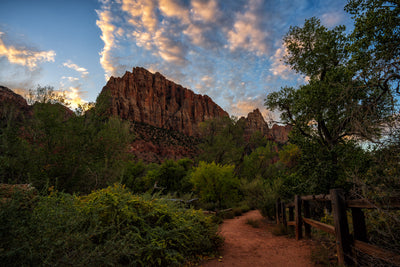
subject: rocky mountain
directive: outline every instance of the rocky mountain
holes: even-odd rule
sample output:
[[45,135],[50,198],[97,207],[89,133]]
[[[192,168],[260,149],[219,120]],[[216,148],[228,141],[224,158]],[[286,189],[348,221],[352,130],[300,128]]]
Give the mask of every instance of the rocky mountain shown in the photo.
[[2,118],[9,114],[11,115],[13,119],[19,120],[23,117],[32,114],[32,107],[28,105],[26,100],[20,95],[13,92],[13,91],[6,87],[0,85],[0,118]]
[[238,120],[244,124],[244,136],[247,141],[255,132],[260,132],[264,136],[271,140],[282,144],[288,142],[288,135],[291,129],[291,126],[282,126],[275,124],[270,128],[269,128],[262,115],[258,108],[248,114],[247,117],[242,117]]
[[143,68],[137,67],[130,72],[126,72],[122,78],[111,77],[102,91],[100,95],[110,95],[110,100],[109,113],[133,122],[138,122],[165,129],[174,130],[189,136],[196,136],[198,132],[198,124],[206,120],[218,117],[229,116],[224,110],[215,103],[210,97],[197,94],[167,79],[158,72],[154,74]]
[[285,143],[288,141],[288,137],[290,130],[291,132],[292,127],[288,125],[285,126],[274,124],[270,130],[270,133],[271,139],[278,143]]
[[242,122],[244,125],[244,136],[247,141],[255,132],[259,132],[264,136],[269,136],[270,132],[269,128],[262,115],[258,108],[248,114],[247,117],[241,117],[238,122]]

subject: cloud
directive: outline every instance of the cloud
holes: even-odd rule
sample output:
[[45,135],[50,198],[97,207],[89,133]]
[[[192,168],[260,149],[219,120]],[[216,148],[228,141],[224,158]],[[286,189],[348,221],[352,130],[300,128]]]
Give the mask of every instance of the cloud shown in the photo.
[[112,14],[110,9],[105,6],[103,7],[106,8],[101,11],[96,11],[99,18],[96,22],[96,24],[100,29],[102,33],[101,38],[103,40],[104,44],[103,50],[100,53],[100,63],[102,67],[105,71],[105,79],[107,80],[111,75],[115,74],[116,70],[114,59],[111,54],[112,49],[115,48],[114,32],[116,28],[112,23]]
[[61,79],[66,79],[70,82],[79,81],[79,78],[74,77],[70,77],[62,76]]
[[241,100],[238,101],[231,105],[231,115],[237,116],[238,117],[242,116],[246,116],[251,112],[258,108],[263,116],[265,121],[268,122],[276,120],[277,116],[273,113],[265,108],[264,103],[263,97],[262,96],[258,96],[258,97]]
[[210,23],[216,22],[222,15],[221,11],[219,9],[218,4],[216,0],[210,0],[206,1],[200,0],[193,0],[191,3],[192,7],[190,11],[192,14],[194,20],[196,21],[200,21]]
[[86,92],[82,90],[82,85],[80,82],[79,78],[66,76],[63,76],[60,82],[60,86],[58,91],[61,96],[65,97],[66,102],[68,103],[70,108],[75,109],[81,104],[87,103],[87,101],[83,99],[84,96]]
[[54,57],[55,59],[56,54],[53,50],[47,51],[37,51],[26,48],[18,48],[11,45],[7,46],[1,38],[5,34],[0,31],[0,57],[6,57],[11,64],[15,64],[28,67],[31,71],[38,67],[38,64],[45,62],[54,62]]
[[5,86],[19,93],[23,96],[25,96],[28,89],[36,87],[42,75],[42,64],[46,62],[54,62],[56,54],[54,51],[41,51],[24,42],[26,40],[18,40],[14,39],[14,35],[3,32],[0,32],[0,79],[1,85]]
[[291,78],[295,73],[288,65],[284,63],[284,56],[288,55],[288,53],[287,48],[282,45],[281,47],[280,47],[276,50],[274,55],[270,57],[271,64],[271,68],[269,69],[273,76],[278,76],[282,79],[287,80]]
[[184,5],[182,1],[172,0],[159,0],[159,9],[165,16],[178,18],[183,24],[188,24],[190,23],[189,16],[189,12],[188,8]]
[[63,67],[64,66],[68,68],[72,69],[80,73],[82,78],[86,78],[89,73],[86,68],[80,67],[72,62],[73,61],[69,60],[68,61],[63,63]]
[[336,11],[332,11],[334,12],[324,13],[321,17],[321,22],[328,27],[333,27],[339,25],[343,20],[344,19],[342,14]]
[[264,111],[263,100],[267,93],[278,89],[283,85],[294,86],[304,80],[293,72],[279,60],[285,54],[285,50],[281,45],[282,36],[288,31],[290,25],[301,25],[305,18],[324,14],[327,22],[333,21],[327,14],[333,14],[344,1],[330,0],[324,2],[304,0],[295,1],[285,0],[237,0],[233,1],[211,0],[101,0],[101,8],[97,11],[98,17],[97,24],[100,29],[104,46],[100,54],[100,61],[107,78],[112,75],[122,75],[126,70],[130,71],[132,67],[139,66],[161,73],[173,81],[193,90],[197,93],[206,94],[230,113],[237,115],[245,115],[256,107]]
[[158,22],[157,17],[155,12],[156,6],[156,1],[152,0],[122,0],[122,5],[121,7],[123,11],[130,15],[128,22],[133,25],[137,28],[144,28],[150,32],[154,32],[157,28]]
[[262,26],[262,21],[265,20],[265,15],[260,12],[263,1],[259,0],[250,0],[248,4],[245,8],[245,13],[238,13],[236,16],[236,20],[232,28],[228,33],[229,48],[232,50],[243,49],[248,51],[253,52],[260,56],[268,54],[269,48],[267,39],[269,36],[269,32],[265,30]]

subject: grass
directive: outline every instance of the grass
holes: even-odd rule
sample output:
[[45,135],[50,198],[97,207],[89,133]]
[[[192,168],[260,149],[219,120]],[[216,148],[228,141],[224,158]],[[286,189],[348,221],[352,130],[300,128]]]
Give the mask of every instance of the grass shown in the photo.
[[271,230],[272,234],[276,235],[274,236],[279,236],[288,235],[288,231],[287,227],[283,226],[285,225],[280,224],[279,225],[275,225]]
[[330,267],[338,266],[337,264],[337,260],[335,254],[335,247],[331,244],[319,243],[318,245],[311,250],[311,259],[313,263],[317,266],[332,266]]

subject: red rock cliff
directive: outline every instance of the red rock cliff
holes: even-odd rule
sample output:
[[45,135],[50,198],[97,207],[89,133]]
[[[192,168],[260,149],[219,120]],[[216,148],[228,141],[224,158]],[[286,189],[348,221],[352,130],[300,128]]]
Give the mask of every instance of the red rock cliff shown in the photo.
[[249,139],[255,132],[260,132],[264,136],[273,141],[280,143],[286,143],[288,140],[288,135],[292,127],[288,126],[273,125],[272,128],[269,128],[262,115],[258,108],[252,111],[254,112],[250,112],[247,117],[241,117],[240,119],[244,124],[244,131],[245,139]]
[[244,122],[244,131],[245,139],[249,139],[255,132],[259,132],[264,136],[268,136],[269,134],[269,128],[262,115],[258,108],[248,114],[246,118],[242,117],[240,120]]
[[102,94],[109,92],[111,96],[111,101],[110,114],[119,116],[123,119],[144,123],[161,128],[175,130],[190,136],[197,136],[198,124],[208,119],[225,116],[230,116],[223,109],[213,102],[211,98],[206,95],[200,95],[173,82],[168,80],[159,73],[153,74],[143,68],[137,67],[131,72],[126,72],[124,76],[120,78],[111,77],[101,93]]
[[26,101],[22,96],[15,93],[13,91],[6,87],[2,86],[0,86],[0,118],[4,118],[8,114],[12,115],[14,120],[15,119],[19,120],[23,118],[22,117],[31,115],[32,114],[32,110],[30,106],[28,105]]

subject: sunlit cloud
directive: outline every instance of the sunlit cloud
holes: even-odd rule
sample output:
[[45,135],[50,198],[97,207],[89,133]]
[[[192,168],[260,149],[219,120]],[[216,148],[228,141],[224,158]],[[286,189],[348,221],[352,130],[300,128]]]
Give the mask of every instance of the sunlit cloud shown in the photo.
[[[327,15],[334,13],[338,5],[336,0],[327,0],[322,8],[318,9],[318,14],[306,11],[314,4],[307,1],[295,1],[237,0],[233,1],[211,0],[104,0],[99,11],[97,25],[100,30],[104,46],[100,54],[100,61],[105,73],[106,79],[112,75],[119,76],[137,66],[160,72],[166,77],[198,93],[209,95],[212,99],[228,112],[237,115],[245,115],[257,107],[264,113],[263,100],[270,91],[278,90],[286,81],[291,87],[304,82],[304,78],[300,77],[281,61],[286,51],[281,45],[283,35],[288,31],[290,25],[300,25],[306,18],[326,13],[324,18],[329,24],[335,21]],[[304,16],[298,17],[299,12]]]
[[114,32],[116,28],[112,23],[112,15],[111,11],[105,6],[103,7],[106,8],[101,11],[97,11],[98,16],[99,18],[96,22],[96,24],[100,29],[102,33],[101,38],[103,40],[104,44],[103,50],[100,53],[100,63],[105,71],[105,78],[107,81],[109,77],[115,73],[116,68],[112,57],[111,52],[115,45],[114,36]]
[[258,108],[263,116],[264,119],[267,123],[276,119],[276,115],[265,108],[263,99],[262,95],[258,97],[253,99],[247,99],[238,101],[231,106],[231,114],[238,117],[245,115],[246,115],[251,112]]
[[72,79],[73,80],[69,79],[74,77],[62,77],[62,81],[61,79],[60,84],[59,90],[55,91],[64,98],[65,98],[66,103],[71,110],[75,110],[78,106],[88,102],[88,101],[84,100],[83,98],[85,94],[82,89],[82,85],[79,82],[79,78],[78,80]]
[[157,1],[153,0],[122,0],[122,11],[126,12],[130,17],[128,18],[128,22],[133,25],[137,28],[143,28],[151,32],[155,32],[157,28],[158,22],[157,17],[155,12],[156,10],[156,5]]
[[166,16],[171,17],[175,17],[179,19],[183,24],[188,24],[190,23],[189,16],[189,12],[188,8],[183,5],[182,1],[176,0],[159,0],[159,8],[162,13]]
[[287,48],[283,46],[280,46],[276,51],[274,55],[270,57],[271,64],[271,68],[269,69],[273,76],[278,76],[282,79],[287,80],[291,78],[295,73],[288,65],[284,63],[284,57],[289,54],[288,53]]
[[64,66],[68,68],[72,69],[80,73],[82,78],[86,78],[89,73],[86,68],[80,67],[74,63],[70,60],[67,60],[69,61],[63,63],[63,67]]
[[238,13],[237,17],[232,29],[228,33],[229,48],[232,50],[243,49],[248,51],[253,52],[261,56],[262,55],[268,54],[269,50],[267,38],[270,33],[261,27],[261,23],[265,18],[265,14],[260,13],[260,9],[262,2],[261,0],[250,0],[246,8],[244,13]]
[[31,71],[38,67],[38,63],[39,64],[43,62],[53,62],[56,55],[55,51],[52,50],[48,51],[37,51],[25,48],[18,48],[14,46],[10,45],[9,46],[5,45],[3,39],[2,41],[3,32],[0,32],[0,57],[6,57],[11,64],[15,64],[28,67]]
[[192,7],[190,11],[192,12],[193,18],[196,21],[209,22],[216,22],[222,15],[221,11],[219,9],[218,4],[216,0],[210,0],[206,1],[200,0],[193,0],[191,3]]

